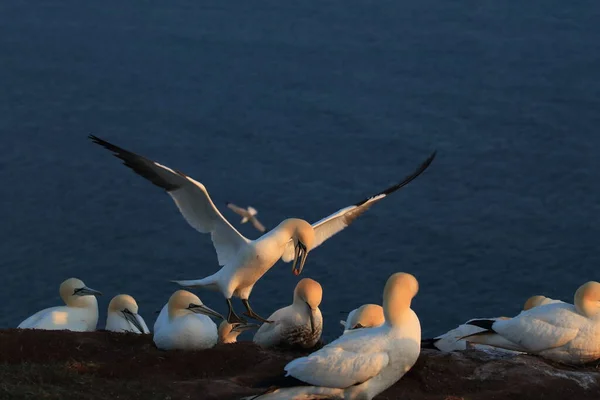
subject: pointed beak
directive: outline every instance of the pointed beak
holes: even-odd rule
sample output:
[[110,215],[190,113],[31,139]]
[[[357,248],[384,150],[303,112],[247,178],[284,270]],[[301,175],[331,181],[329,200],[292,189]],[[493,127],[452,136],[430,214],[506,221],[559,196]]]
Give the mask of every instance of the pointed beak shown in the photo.
[[260,326],[259,324],[251,323],[236,323],[238,324],[233,324],[232,331],[237,332],[244,332],[244,331],[258,328]]
[[295,256],[294,261],[292,267],[292,271],[297,277],[301,273],[304,267],[308,253],[307,248],[301,241],[298,241],[295,247]]
[[314,334],[317,328],[316,325],[315,321],[316,315],[315,317],[316,311],[316,309],[314,309],[307,303],[306,303],[309,308],[309,318],[310,322],[311,332],[312,333]]
[[138,329],[140,333],[144,333],[144,330],[139,321],[137,318],[137,314],[132,313],[129,309],[125,308],[122,312],[125,319]]
[[103,294],[101,292],[90,288],[86,286],[83,286],[85,287],[75,290],[74,295],[81,296],[91,295],[98,296]]
[[188,307],[189,310],[193,312],[198,314],[202,314],[210,317],[222,319],[224,320],[225,319],[221,314],[202,304],[201,305],[190,303]]

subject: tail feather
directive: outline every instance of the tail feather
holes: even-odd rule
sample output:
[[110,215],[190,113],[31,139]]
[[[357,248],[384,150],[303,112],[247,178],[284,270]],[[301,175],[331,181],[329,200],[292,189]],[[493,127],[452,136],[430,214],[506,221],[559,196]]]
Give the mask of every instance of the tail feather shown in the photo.
[[216,279],[212,276],[201,279],[191,280],[171,280],[171,282],[175,283],[183,287],[194,288],[202,287],[211,290],[219,290]]

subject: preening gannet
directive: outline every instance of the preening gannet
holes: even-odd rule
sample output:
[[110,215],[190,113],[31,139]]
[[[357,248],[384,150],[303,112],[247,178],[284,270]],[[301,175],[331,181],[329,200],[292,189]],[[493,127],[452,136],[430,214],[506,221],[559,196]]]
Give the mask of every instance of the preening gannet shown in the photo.
[[383,310],[381,306],[374,304],[366,304],[350,312],[346,320],[341,320],[340,323],[344,328],[344,334],[357,329],[376,327],[382,325],[385,321]]
[[263,324],[255,334],[253,340],[257,344],[264,347],[281,346],[297,346],[305,348],[312,348],[320,339],[323,327],[323,321],[321,312],[319,308],[322,298],[322,288],[319,283],[309,278],[303,278],[295,287],[292,304],[274,312],[269,318],[273,323]]
[[320,399],[370,400],[399,380],[415,363],[420,353],[421,328],[418,317],[410,308],[412,299],[418,291],[418,282],[412,275],[404,273],[396,273],[389,278],[385,286],[383,297],[383,304],[385,323],[381,326],[368,329],[360,329],[353,333],[344,335],[310,355],[293,360],[284,367],[292,387],[283,388],[289,384],[282,379],[278,389],[271,388],[266,392],[253,398],[264,400]]
[[[467,323],[484,329],[484,331],[465,337],[469,342],[492,345],[498,347],[535,354],[554,361],[572,364],[580,364],[594,361],[600,358],[600,282],[590,281],[579,287],[574,296],[574,304],[558,302],[541,305],[522,312],[513,318],[499,321],[481,319],[473,320]],[[502,344],[497,343],[498,339],[503,340]]]

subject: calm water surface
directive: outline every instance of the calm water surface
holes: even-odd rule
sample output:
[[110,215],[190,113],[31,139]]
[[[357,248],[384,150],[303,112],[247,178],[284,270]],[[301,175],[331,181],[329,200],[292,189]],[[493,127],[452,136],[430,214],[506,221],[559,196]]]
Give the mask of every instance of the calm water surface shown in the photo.
[[[95,4],[71,0],[16,0],[0,2],[0,218],[2,222],[0,327],[12,327],[38,309],[60,303],[57,285],[71,275],[102,291],[100,327],[104,325],[106,305],[114,294],[125,292],[135,296],[148,323],[176,288],[168,279],[205,277],[218,267],[209,236],[199,234],[188,226],[166,194],[120,165],[118,161],[85,138],[90,132],[185,172],[204,183],[225,215],[237,225],[239,217],[223,207],[225,201],[257,207],[262,221],[271,228],[288,216],[315,221],[400,180],[436,148],[439,154],[429,170],[410,185],[373,207],[350,227],[310,254],[304,274],[322,283],[326,340],[339,335],[341,314],[367,302],[380,302],[383,285],[391,272],[408,271],[418,278],[422,288],[413,303],[427,337],[475,316],[514,315],[528,296],[537,293],[570,301],[579,284],[600,278],[599,226],[600,200],[600,3],[456,1],[304,1],[297,5],[276,1],[150,1],[131,3],[110,0]],[[254,308],[263,316],[290,302],[296,281],[288,264],[279,263],[258,282],[251,298]],[[202,300],[225,313],[225,303],[219,294],[200,291]],[[236,226],[251,239],[259,235],[250,225]]]

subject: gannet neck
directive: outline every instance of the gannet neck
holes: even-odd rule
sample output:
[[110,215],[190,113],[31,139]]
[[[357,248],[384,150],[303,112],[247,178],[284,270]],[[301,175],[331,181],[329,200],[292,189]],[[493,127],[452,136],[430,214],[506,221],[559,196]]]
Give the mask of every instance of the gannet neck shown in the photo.
[[297,307],[301,305],[303,306],[306,304],[313,310],[317,309],[320,304],[322,300],[322,288],[320,284],[314,280],[309,278],[304,278],[298,282],[294,291],[293,301],[293,305]]
[[189,309],[190,304],[201,305],[203,304],[197,295],[185,290],[179,290],[173,293],[168,302],[168,315],[170,320],[192,313]]
[[387,281],[384,289],[383,300],[383,307],[385,319],[387,324],[393,327],[401,324],[405,314],[409,312],[412,299],[418,292],[418,282],[413,275],[406,273],[394,273]]
[[76,308],[97,309],[98,307],[98,303],[96,297],[92,295],[88,295],[84,296],[74,296],[68,300],[67,306]]
[[574,305],[579,313],[589,318],[600,319],[600,283],[594,281],[590,281],[579,287],[574,296]]

